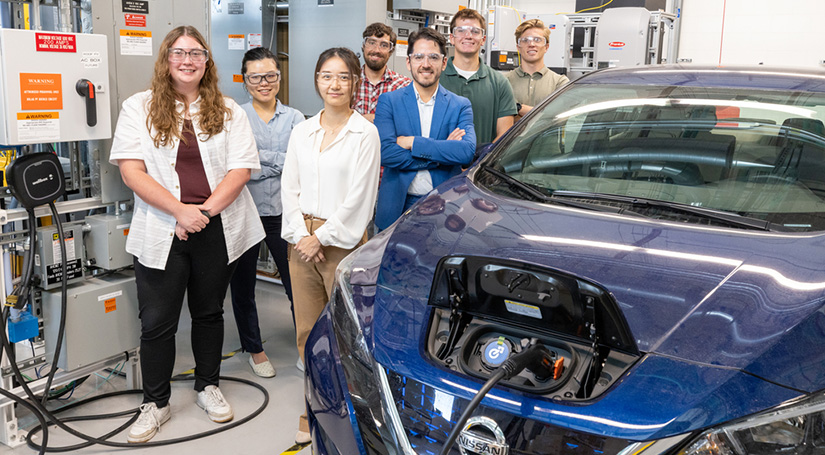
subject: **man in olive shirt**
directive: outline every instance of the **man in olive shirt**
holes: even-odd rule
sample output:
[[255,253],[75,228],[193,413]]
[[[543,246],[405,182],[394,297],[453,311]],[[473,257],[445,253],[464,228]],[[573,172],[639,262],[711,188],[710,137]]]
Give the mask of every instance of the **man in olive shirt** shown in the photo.
[[524,116],[535,106],[557,89],[570,81],[566,76],[557,74],[549,70],[544,63],[544,57],[549,47],[549,39],[550,31],[540,19],[533,19],[522,22],[516,29],[515,34],[521,62],[520,66],[505,75],[511,85],[516,98],[519,116]]
[[462,9],[455,14],[450,25],[450,41],[455,49],[455,56],[449,59],[441,78],[441,85],[451,92],[469,99],[472,106],[477,145],[492,142],[505,133],[514,124],[514,116],[517,112],[515,99],[510,85],[504,76],[483,63],[479,57],[480,49],[485,41],[485,22],[482,15],[473,9]]

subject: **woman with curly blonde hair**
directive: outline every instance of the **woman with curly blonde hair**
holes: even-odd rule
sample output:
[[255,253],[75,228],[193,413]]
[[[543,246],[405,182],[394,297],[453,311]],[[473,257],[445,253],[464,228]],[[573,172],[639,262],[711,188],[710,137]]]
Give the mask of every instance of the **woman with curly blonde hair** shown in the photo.
[[223,300],[238,258],[245,251],[262,240],[264,233],[251,196],[245,186],[253,170],[260,169],[255,141],[245,113],[235,102],[221,94],[217,84],[217,74],[205,38],[192,26],[180,26],[170,32],[161,44],[152,79],[151,89],[134,95],[123,103],[109,160],[119,166],[124,183],[135,192],[135,210],[125,250],[134,255],[141,328],[141,363],[144,397],[140,415],[126,437],[132,443],[147,442],[170,417],[171,377],[175,359],[175,335],[185,293],[192,320],[192,348],[195,360],[195,386],[197,403],[214,422],[230,421],[235,415],[218,387],[223,336]]

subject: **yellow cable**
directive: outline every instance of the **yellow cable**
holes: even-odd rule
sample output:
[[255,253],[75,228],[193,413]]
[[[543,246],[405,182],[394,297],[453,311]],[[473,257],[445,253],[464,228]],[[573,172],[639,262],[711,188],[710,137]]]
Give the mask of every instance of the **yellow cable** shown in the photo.
[[574,13],[569,13],[565,12],[561,13],[556,13],[556,15],[567,14],[576,14],[587,11],[601,8],[606,6],[610,4],[614,0],[609,0],[608,2],[596,7],[589,8],[583,9]]

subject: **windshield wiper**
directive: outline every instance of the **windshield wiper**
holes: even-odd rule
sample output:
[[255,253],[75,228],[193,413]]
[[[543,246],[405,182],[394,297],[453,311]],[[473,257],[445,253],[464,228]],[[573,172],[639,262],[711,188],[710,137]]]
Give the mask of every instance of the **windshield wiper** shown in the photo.
[[591,199],[623,203],[638,207],[648,207],[663,208],[677,212],[685,213],[724,223],[733,226],[750,229],[768,231],[782,230],[778,225],[761,219],[744,216],[737,214],[672,202],[630,196],[562,190],[557,190],[552,193],[553,198],[562,197]]
[[543,192],[534,186],[530,184],[523,182],[511,176],[488,165],[480,166],[481,170],[488,172],[506,183],[511,190],[518,191],[535,201],[556,204],[571,207],[594,211],[621,214],[627,214],[639,216],[643,215],[627,210],[623,208],[585,202],[560,199],[554,198],[555,192],[551,195]]
[[488,165],[483,165],[480,169],[488,172],[506,183],[510,189],[520,191],[535,201],[545,202],[549,201],[550,196],[531,185],[514,178]]

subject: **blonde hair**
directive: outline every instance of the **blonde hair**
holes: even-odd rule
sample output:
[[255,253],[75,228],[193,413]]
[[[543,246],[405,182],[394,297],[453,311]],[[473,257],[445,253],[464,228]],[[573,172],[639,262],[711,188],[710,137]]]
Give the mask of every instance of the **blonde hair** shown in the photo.
[[515,33],[516,41],[518,41],[524,32],[531,28],[538,28],[542,29],[543,34],[546,41],[549,42],[550,31],[540,19],[531,19],[523,22],[516,28]]
[[201,139],[206,140],[222,131],[227,120],[231,119],[231,110],[226,106],[223,95],[218,88],[218,76],[211,52],[204,38],[197,29],[191,26],[179,26],[168,33],[160,45],[158,58],[155,63],[154,71],[151,83],[152,96],[149,102],[149,110],[146,125],[153,139],[155,147],[168,146],[174,138],[181,138],[180,124],[181,116],[176,109],[176,101],[181,95],[173,88],[168,58],[170,47],[182,36],[188,36],[196,40],[208,53],[209,57],[205,64],[205,71],[198,88],[201,101],[200,110],[193,120],[197,121],[201,132]]

